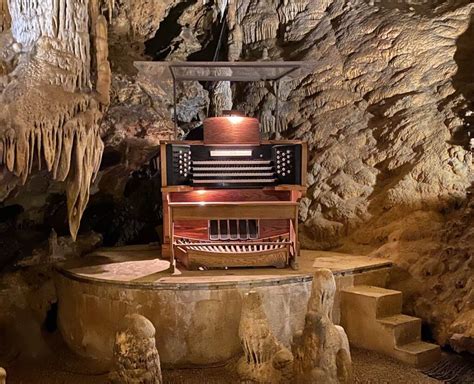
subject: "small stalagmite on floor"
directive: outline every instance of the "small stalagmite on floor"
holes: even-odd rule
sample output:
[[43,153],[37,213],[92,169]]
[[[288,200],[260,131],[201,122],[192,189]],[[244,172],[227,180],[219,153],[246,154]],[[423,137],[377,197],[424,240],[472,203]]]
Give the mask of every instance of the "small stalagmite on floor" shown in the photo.
[[0,367],[0,384],[6,384],[6,371],[4,369]]
[[155,329],[152,323],[146,317],[136,314],[126,315],[120,328],[116,335],[114,350],[114,369],[110,376],[110,382],[114,384],[163,384],[162,377],[160,360],[155,341]]
[[260,295],[254,291],[250,291],[244,297],[240,324],[239,329],[239,334],[244,352],[244,356],[239,360],[237,368],[241,383],[271,383],[273,384],[290,382],[292,374],[292,366],[293,358],[290,351],[281,344],[271,332],[267,317],[264,311]]
[[343,328],[334,324],[330,318],[333,309],[336,286],[334,277],[331,271],[327,269],[320,269],[314,272],[311,296],[309,300],[304,329],[296,333],[293,342],[292,350],[294,357],[294,372],[295,382],[299,384],[310,383],[339,384],[352,382],[351,359],[348,338]]

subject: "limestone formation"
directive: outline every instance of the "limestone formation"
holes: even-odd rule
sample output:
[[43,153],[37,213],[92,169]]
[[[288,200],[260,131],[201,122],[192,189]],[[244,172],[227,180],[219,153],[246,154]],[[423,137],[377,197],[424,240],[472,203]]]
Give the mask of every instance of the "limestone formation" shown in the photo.
[[122,384],[163,384],[162,378],[160,360],[155,343],[155,329],[152,323],[146,318],[136,313],[131,315],[126,315],[120,329],[116,335],[114,350],[114,370],[110,376],[111,383]]
[[[392,280],[393,287],[403,290],[407,305],[406,312],[419,316],[432,325],[437,340],[444,345],[450,338],[449,324],[470,308],[465,298],[473,267],[464,267],[473,253],[472,247],[457,256],[443,237],[449,213],[466,209],[463,201],[469,198],[469,188],[474,179],[471,153],[467,144],[471,121],[473,88],[471,4],[467,2],[428,4],[410,9],[402,2],[395,6],[359,1],[352,2],[332,1],[313,2],[303,1],[267,2],[265,12],[247,13],[247,9],[257,9],[262,1],[237,1],[234,6],[229,43],[233,60],[251,59],[259,56],[266,46],[270,60],[291,59],[316,61],[315,71],[310,75],[281,85],[280,107],[284,137],[307,140],[309,146],[308,192],[302,200],[300,239],[304,248],[335,249],[350,253],[370,254],[392,259],[400,269]],[[265,130],[272,132],[275,98],[271,90],[259,84],[245,86],[245,99],[234,101],[234,108],[259,117]],[[265,32],[265,40],[244,33],[238,41],[232,25],[246,25],[245,16],[252,17],[247,22],[257,27],[261,25],[260,20],[274,20],[275,11],[278,16],[277,36]],[[449,251],[459,263],[459,270],[442,256],[435,256]],[[435,276],[424,275],[433,263],[438,264]],[[448,272],[447,262],[455,268]]]
[[0,384],[6,384],[6,371],[4,369],[0,367]]
[[79,257],[90,253],[100,246],[102,240],[102,236],[93,232],[86,234],[82,234],[74,241],[69,236],[65,237],[58,237],[56,232],[52,230],[48,240],[47,246],[41,247],[32,251],[32,255],[15,263],[16,266],[25,267],[47,264],[57,263],[56,262]]
[[8,8],[8,4],[7,0],[0,0],[0,33],[4,31],[9,29],[10,27],[11,20]]
[[286,383],[290,382],[292,374],[292,366],[293,358],[289,350],[282,345],[275,337],[271,331],[263,306],[260,295],[256,291],[251,291],[244,295],[241,317],[239,328],[239,334],[244,353],[244,356],[239,360],[237,368],[241,383],[262,383],[269,384]]
[[336,289],[335,281],[332,272],[326,269],[321,269],[314,273],[311,295],[308,304],[308,311],[306,315],[304,329],[295,335],[292,348],[294,359],[294,374],[296,383],[351,383],[351,359],[348,340],[343,328],[333,324],[331,317]]
[[[55,180],[67,181],[68,215],[72,238],[76,237],[82,215],[88,201],[90,186],[99,168],[103,147],[99,132],[99,122],[102,116],[101,106],[107,106],[110,75],[108,68],[105,20],[102,15],[91,21],[89,10],[89,1],[51,0],[39,3],[32,1],[19,2],[10,0],[9,7],[12,20],[12,34],[14,41],[22,46],[24,52],[0,97],[1,112],[0,119],[0,163],[24,182],[35,166],[41,169],[43,161]],[[95,25],[96,35],[97,90],[100,96],[97,101],[92,94],[86,94],[92,87],[92,52],[89,33],[89,24]]]
[[[49,22],[53,4],[68,4],[72,1],[17,1],[8,13],[5,0],[0,2],[0,89],[3,95],[0,107],[8,123],[0,123],[0,159],[9,164],[0,170],[0,199],[9,205],[20,181],[40,159],[68,179],[67,169],[75,169],[68,160],[66,147],[64,156],[53,156],[52,143],[79,142],[62,136],[62,121],[77,117],[85,127],[101,116],[107,102],[107,83],[110,73],[103,60],[107,37],[112,71],[111,105],[100,130],[89,129],[91,163],[99,162],[99,133],[113,153],[121,153],[118,164],[103,167],[95,191],[113,197],[114,201],[125,202],[123,192],[131,173],[145,166],[156,152],[152,146],[172,134],[172,90],[154,88],[137,80],[133,60],[157,56],[153,49],[157,43],[160,61],[173,58],[209,60],[213,59],[217,28],[226,2],[228,37],[221,52],[231,61],[260,60],[314,60],[316,69],[308,76],[280,84],[280,119],[276,124],[272,112],[276,105],[275,93],[268,84],[226,85],[214,98],[220,103],[233,96],[233,108],[260,118],[265,136],[308,140],[309,146],[308,191],[301,203],[300,237],[304,248],[330,249],[389,258],[397,264],[391,279],[392,288],[402,290],[406,300],[404,312],[420,317],[430,326],[438,343],[449,344],[458,328],[454,326],[472,307],[472,213],[469,190],[474,180],[471,150],[474,88],[472,3],[467,0],[435,2],[393,1],[292,0],[180,1],[169,0],[89,1],[90,32],[83,24],[87,17],[83,1],[73,2],[82,36],[65,36],[63,25],[72,25],[65,7],[65,23]],[[192,84],[178,94],[180,135],[198,124],[209,108],[210,96],[200,84]],[[70,196],[71,219],[78,221],[89,192],[85,187],[90,175],[73,173],[84,192]],[[47,117],[58,114],[61,109],[61,117],[47,135],[42,128],[4,131],[1,126],[32,126],[28,112],[43,124]],[[94,26],[103,11],[110,21],[106,38],[104,19]],[[60,91],[37,90],[43,82]],[[17,108],[19,123],[8,120]],[[29,158],[15,155],[30,147]],[[32,96],[23,96],[24,89],[31,89]],[[59,100],[51,107],[47,100]],[[37,2],[38,12],[30,10]],[[89,110],[89,118],[81,117]],[[45,149],[49,160],[43,159]]]
[[459,317],[455,322],[451,324],[450,329],[451,336],[449,342],[455,351],[460,352],[467,351],[474,355],[474,309],[471,309]]

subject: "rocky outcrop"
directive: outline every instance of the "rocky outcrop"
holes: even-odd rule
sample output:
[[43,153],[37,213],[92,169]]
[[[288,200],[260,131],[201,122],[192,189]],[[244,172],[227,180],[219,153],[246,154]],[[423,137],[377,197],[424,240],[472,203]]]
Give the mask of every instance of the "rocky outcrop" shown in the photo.
[[334,277],[331,271],[326,269],[320,269],[314,273],[311,294],[308,304],[308,310],[306,315],[304,329],[296,334],[293,341],[292,350],[294,357],[294,374],[296,383],[350,383],[352,379],[351,359],[348,339],[343,328],[333,324],[331,317],[336,289]]
[[455,351],[460,352],[467,351],[474,354],[474,308],[460,315],[451,325],[449,330],[452,335],[449,340],[449,344],[452,346]]
[[155,343],[155,329],[153,325],[149,320],[142,316],[137,314],[133,314],[125,316],[121,329],[117,332],[114,349],[114,370],[110,376],[110,382],[120,384],[163,384],[162,378],[160,360]]
[[391,235],[386,244],[373,253],[380,256],[394,255],[397,266],[391,278],[391,285],[404,292],[406,310],[422,318],[430,327],[436,340],[442,344],[449,344],[458,350],[472,350],[473,335],[468,323],[474,323],[473,306],[474,231],[472,225],[474,218],[474,201],[472,193],[469,192],[467,201],[444,215],[429,213],[411,215],[404,224],[396,221],[392,224]]
[[[285,119],[275,127],[286,127],[281,134],[285,137],[307,140],[309,147],[308,192],[301,202],[300,237],[304,248],[337,249],[351,253],[370,254],[393,259],[398,267],[392,279],[393,286],[404,291],[408,312],[420,317],[432,325],[438,341],[445,344],[449,338],[449,324],[470,308],[466,301],[471,269],[466,263],[473,254],[471,249],[452,257],[459,260],[458,268],[451,262],[451,272],[434,260],[446,247],[444,232],[449,212],[466,210],[462,202],[469,197],[468,189],[474,180],[471,153],[466,145],[471,115],[472,80],[468,50],[472,4],[446,3],[438,7],[428,5],[410,8],[404,3],[395,6],[384,2],[374,5],[361,1],[348,3],[339,1],[315,2],[302,1],[268,4],[260,19],[274,20],[269,15],[278,14],[278,32],[275,37],[263,30],[254,34],[266,34],[262,40],[241,38],[231,32],[229,42],[232,47],[239,47],[239,60],[259,58],[266,47],[269,59],[298,59],[315,61],[315,71],[310,75],[281,85],[280,115]],[[244,87],[245,100],[237,103],[237,108],[259,117],[266,127],[274,127],[271,111],[275,106],[274,91],[258,84]],[[236,20],[243,20],[250,5],[242,0],[235,5],[235,14],[229,13],[229,24],[234,25]],[[436,264],[436,276],[431,279],[439,294],[429,294],[423,272]],[[437,312],[440,305],[450,310]],[[258,7],[260,2],[254,1],[252,7]],[[270,136],[276,130],[267,128]],[[261,25],[253,21],[256,29]]]
[[101,245],[102,239],[101,235],[92,232],[87,235],[80,235],[75,241],[68,237],[58,237],[55,231],[53,229],[48,240],[48,245],[37,249],[34,249],[31,256],[23,259],[16,263],[16,266],[24,267],[45,264],[52,264],[57,262],[79,257],[86,254],[90,253]]

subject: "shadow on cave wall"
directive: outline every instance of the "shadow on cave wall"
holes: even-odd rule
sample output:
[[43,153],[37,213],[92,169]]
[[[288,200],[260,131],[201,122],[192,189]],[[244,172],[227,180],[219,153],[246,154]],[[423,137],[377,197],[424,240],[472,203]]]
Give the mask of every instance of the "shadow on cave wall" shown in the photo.
[[457,49],[454,58],[457,65],[458,69],[453,79],[453,85],[456,90],[463,95],[468,102],[468,111],[459,111],[464,115],[466,124],[455,132],[453,133],[452,144],[461,145],[467,149],[469,148],[469,140],[474,137],[474,112],[472,116],[470,111],[474,111],[474,14],[471,15],[469,26],[465,32],[459,37],[456,43]]
[[161,185],[159,175],[152,172],[152,167],[148,165],[132,173],[126,184],[123,194],[119,199],[108,194],[100,192],[92,196],[83,217],[81,225],[81,232],[95,231],[103,236],[103,246],[117,246],[161,242],[158,234],[159,228],[162,224],[161,197]]

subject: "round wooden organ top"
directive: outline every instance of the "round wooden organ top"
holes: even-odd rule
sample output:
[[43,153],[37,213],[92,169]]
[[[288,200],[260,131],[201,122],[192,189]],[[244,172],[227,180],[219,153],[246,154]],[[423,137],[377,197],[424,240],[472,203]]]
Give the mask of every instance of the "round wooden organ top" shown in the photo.
[[237,114],[232,114],[227,116],[214,117],[206,118],[203,123],[204,129],[204,144],[260,144],[260,136],[259,123],[258,119],[244,116]]

